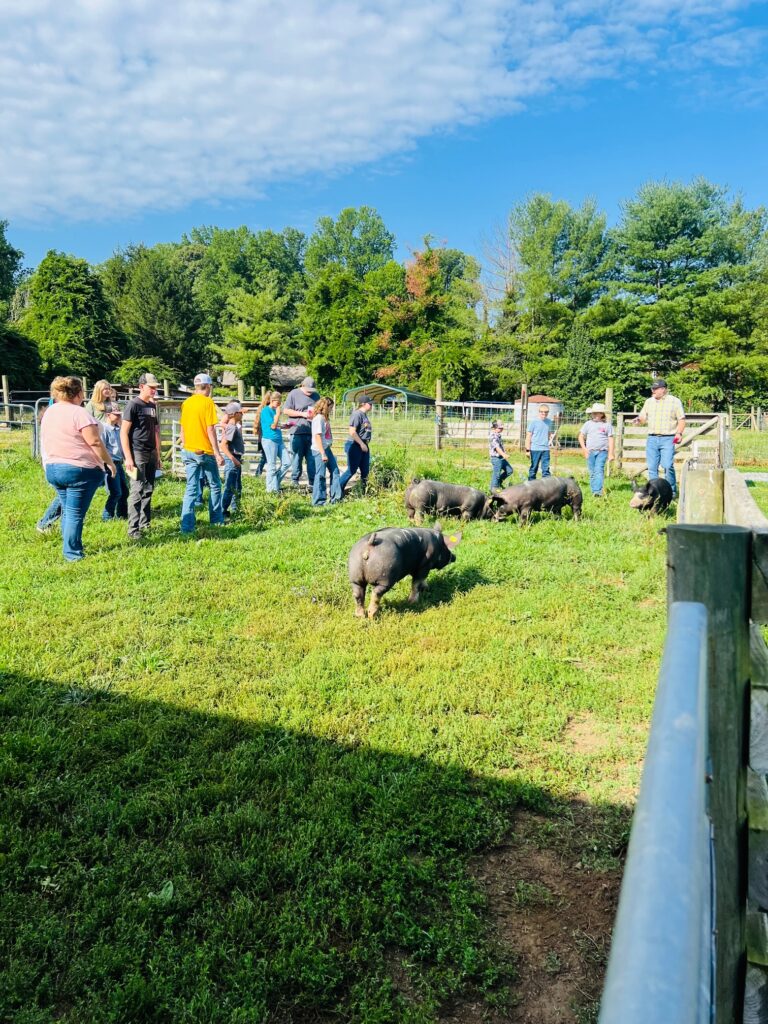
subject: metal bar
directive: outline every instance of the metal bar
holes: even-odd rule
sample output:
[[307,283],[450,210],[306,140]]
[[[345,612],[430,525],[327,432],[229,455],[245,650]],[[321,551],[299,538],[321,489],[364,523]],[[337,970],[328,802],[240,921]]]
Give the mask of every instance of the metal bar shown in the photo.
[[712,922],[710,848],[706,801],[707,753],[707,611],[702,604],[677,601],[670,606],[669,621],[641,787],[636,808],[599,1020],[600,1024],[702,1024],[710,1019]]

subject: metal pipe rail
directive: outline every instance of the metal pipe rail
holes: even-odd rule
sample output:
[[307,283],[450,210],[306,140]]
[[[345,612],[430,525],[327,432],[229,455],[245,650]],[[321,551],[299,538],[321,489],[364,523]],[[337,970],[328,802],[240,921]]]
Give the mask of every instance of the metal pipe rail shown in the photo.
[[704,1024],[712,1019],[714,1000],[713,863],[712,830],[708,815],[707,612],[703,603],[675,602],[670,606],[668,631],[660,673],[642,782],[634,819],[598,1024]]

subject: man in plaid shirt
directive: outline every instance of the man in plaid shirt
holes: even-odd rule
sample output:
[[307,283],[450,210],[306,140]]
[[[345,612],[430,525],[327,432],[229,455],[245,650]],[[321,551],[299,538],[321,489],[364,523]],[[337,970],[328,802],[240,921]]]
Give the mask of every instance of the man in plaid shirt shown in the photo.
[[659,478],[659,465],[664,471],[664,477],[670,484],[676,496],[677,491],[674,464],[674,455],[675,445],[680,443],[685,427],[685,414],[682,404],[678,398],[668,393],[666,380],[658,379],[651,384],[651,398],[647,399],[639,415],[633,422],[637,425],[648,425],[648,435],[646,447],[646,458],[649,480]]

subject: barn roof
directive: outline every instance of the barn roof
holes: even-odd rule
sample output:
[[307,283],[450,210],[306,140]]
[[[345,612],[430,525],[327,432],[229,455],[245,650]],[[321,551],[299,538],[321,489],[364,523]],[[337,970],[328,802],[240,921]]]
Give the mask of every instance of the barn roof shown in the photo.
[[418,405],[435,405],[435,399],[406,389],[394,387],[377,382],[346,389],[342,396],[342,402],[356,403],[359,395],[365,394],[369,396],[375,404],[381,404],[388,400]]

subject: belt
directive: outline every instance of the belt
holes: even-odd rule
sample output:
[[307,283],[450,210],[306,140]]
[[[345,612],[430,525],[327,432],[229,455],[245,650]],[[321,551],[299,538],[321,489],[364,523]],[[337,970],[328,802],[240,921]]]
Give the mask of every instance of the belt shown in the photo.
[[676,435],[673,433],[649,433],[648,436],[651,437],[673,437]]

